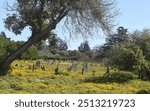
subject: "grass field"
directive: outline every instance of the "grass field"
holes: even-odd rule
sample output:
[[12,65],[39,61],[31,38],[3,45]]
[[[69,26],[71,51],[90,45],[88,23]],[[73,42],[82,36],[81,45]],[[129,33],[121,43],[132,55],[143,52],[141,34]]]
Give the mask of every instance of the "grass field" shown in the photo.
[[[78,63],[78,67],[77,71],[73,72],[74,71],[68,71],[68,69],[71,65],[71,63],[64,61],[60,62],[59,67],[60,72],[61,70],[61,74],[55,74],[54,71],[57,66],[57,63],[50,63],[41,60],[42,65],[46,67],[45,68],[44,70],[37,68],[33,71],[28,68],[30,64],[32,66],[37,61],[14,61],[11,66],[11,70],[10,70],[8,75],[3,77],[0,77],[0,93],[3,94],[56,94],[127,94],[146,93],[150,93],[150,82],[143,81],[139,80],[135,77],[131,79],[125,79],[126,76],[114,75],[108,78],[104,78],[102,77],[106,70],[107,69],[99,64],[89,63],[88,66],[88,71],[86,72],[82,75],[81,71],[82,65],[84,63]],[[114,73],[114,70],[110,72]]]

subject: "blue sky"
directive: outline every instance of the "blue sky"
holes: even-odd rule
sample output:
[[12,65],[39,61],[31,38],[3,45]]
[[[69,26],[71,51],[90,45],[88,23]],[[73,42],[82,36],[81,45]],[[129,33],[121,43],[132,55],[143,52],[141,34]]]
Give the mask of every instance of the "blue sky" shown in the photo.
[[[115,27],[114,31],[118,26],[123,26],[128,29],[129,32],[131,32],[138,29],[139,30],[141,30],[145,28],[150,28],[150,11],[149,13],[150,7],[150,0],[117,0],[118,4],[118,8],[120,9],[120,13],[117,18],[115,22],[119,24]],[[4,9],[4,5],[5,1],[11,2],[15,0],[1,0],[0,9],[0,32],[3,31],[5,32],[8,37],[9,37],[13,40],[27,40],[27,37],[31,36],[28,30],[26,30],[21,34],[23,35],[17,36],[10,32],[6,29],[4,27],[3,20],[6,16],[7,11]],[[57,32],[58,36],[64,39],[66,39],[67,37],[68,45],[69,49],[77,49],[80,44],[80,43],[84,41],[84,39],[69,39],[67,36],[65,37],[64,38],[61,32],[59,27],[56,32]],[[88,40],[91,48],[97,45],[103,44],[105,40],[105,38],[102,33],[102,35],[99,36],[94,38],[92,37],[91,36]]]

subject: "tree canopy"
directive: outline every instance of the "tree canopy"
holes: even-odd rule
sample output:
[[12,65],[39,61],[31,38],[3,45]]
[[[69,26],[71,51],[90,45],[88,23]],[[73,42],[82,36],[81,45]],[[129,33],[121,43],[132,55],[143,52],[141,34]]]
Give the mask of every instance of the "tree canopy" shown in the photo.
[[101,28],[104,30],[110,31],[110,29],[113,25],[113,21],[117,13],[115,6],[115,1],[113,0],[16,0],[16,1],[13,6],[14,7],[11,6],[7,8],[9,10],[14,12],[6,18],[5,21],[5,27],[16,34],[21,34],[22,30],[26,27],[28,27],[32,30],[32,34],[38,33],[37,32],[42,30],[45,28],[49,27],[53,24],[52,30],[53,29],[55,29],[56,25],[64,18],[64,23],[69,30],[84,34],[92,31],[93,28]]
[[84,41],[83,44],[82,42],[78,48],[79,51],[83,53],[90,51],[91,51],[89,44],[89,42],[88,41]]

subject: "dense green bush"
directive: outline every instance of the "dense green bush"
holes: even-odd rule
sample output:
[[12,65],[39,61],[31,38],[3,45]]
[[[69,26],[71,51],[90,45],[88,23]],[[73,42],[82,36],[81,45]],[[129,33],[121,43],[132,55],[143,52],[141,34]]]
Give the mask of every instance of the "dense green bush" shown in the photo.
[[116,67],[121,70],[132,71],[136,71],[134,70],[138,71],[141,70],[142,66],[147,64],[145,58],[141,49],[140,48],[140,47],[133,43],[127,43],[129,44],[125,44],[118,46],[111,47],[113,48],[110,51],[108,60],[109,62],[108,61],[109,65],[110,65],[114,67]]

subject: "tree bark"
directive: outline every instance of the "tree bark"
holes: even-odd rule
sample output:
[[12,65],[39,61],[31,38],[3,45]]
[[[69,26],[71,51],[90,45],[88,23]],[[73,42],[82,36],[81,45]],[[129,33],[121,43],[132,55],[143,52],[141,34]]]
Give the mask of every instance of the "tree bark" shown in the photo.
[[8,70],[9,70],[10,66],[10,65],[13,61],[21,56],[25,51],[26,50],[35,43],[36,43],[42,39],[43,37],[47,35],[47,32],[48,34],[51,30],[55,29],[56,25],[57,24],[52,24],[45,29],[36,34],[31,36],[28,40],[27,42],[26,42],[19,48],[7,57],[6,58],[0,67],[0,76],[2,76],[6,75]]

